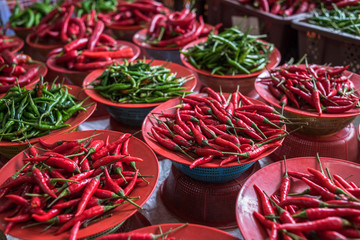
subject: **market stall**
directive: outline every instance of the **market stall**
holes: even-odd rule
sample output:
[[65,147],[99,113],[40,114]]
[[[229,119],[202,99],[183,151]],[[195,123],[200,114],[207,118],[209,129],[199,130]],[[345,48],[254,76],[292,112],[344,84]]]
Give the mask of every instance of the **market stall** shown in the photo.
[[1,15],[0,50],[0,229],[6,239],[247,239],[359,239],[360,213],[359,143],[360,87],[359,17],[360,1],[352,0],[335,1],[209,0],[205,1],[91,0],[53,2],[46,0],[42,2],[22,1],[0,2],[9,16]]

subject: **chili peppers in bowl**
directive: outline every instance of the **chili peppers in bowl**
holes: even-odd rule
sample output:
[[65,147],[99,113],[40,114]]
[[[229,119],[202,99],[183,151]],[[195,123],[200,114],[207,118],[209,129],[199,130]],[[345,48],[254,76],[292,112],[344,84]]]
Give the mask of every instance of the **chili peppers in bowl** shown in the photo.
[[117,5],[117,11],[107,14],[99,14],[98,17],[105,22],[108,28],[112,30],[113,34],[119,39],[123,40],[132,41],[133,35],[141,29],[151,21],[152,17],[158,14],[167,14],[171,11],[165,7],[164,7],[162,3],[152,0],[138,0],[131,2],[126,2],[124,1]]
[[[278,161],[267,166],[254,173],[245,183],[239,193],[236,206],[236,213],[238,225],[244,239],[266,239],[270,233],[272,237],[288,236],[292,239],[316,239],[321,236],[321,239],[338,239],[359,238],[357,229],[359,213],[358,195],[354,196],[354,189],[358,189],[359,180],[355,175],[360,169],[359,164],[338,159],[324,157],[320,159],[322,165],[318,166],[319,161],[314,157],[301,157],[286,160],[287,178],[284,161]],[[289,188],[281,190],[281,186],[287,181]],[[280,198],[284,193],[285,199]]]
[[[88,238],[93,235],[99,235],[106,230],[116,227],[133,214],[145,203],[155,188],[158,177],[158,165],[156,156],[146,144],[126,133],[99,130],[95,132],[91,131],[73,132],[48,138],[17,155],[2,168],[1,180],[1,202],[11,208],[1,208],[0,220],[3,230],[13,236],[22,239],[27,238],[36,239],[41,238],[64,239]],[[43,233],[44,228],[48,229]],[[144,176],[152,176],[148,178]],[[25,214],[28,218],[24,218]]]
[[126,59],[131,61],[137,58],[140,53],[140,49],[135,45],[129,42],[123,41],[117,41],[108,35],[103,33],[104,27],[103,21],[97,21],[93,32],[89,38],[81,38],[73,41],[67,44],[62,48],[56,49],[50,53],[47,60],[47,64],[49,68],[56,72],[63,73],[67,79],[77,85],[82,85],[82,82],[85,76],[92,70],[106,68],[107,66],[117,62],[122,62]]
[[24,45],[24,41],[17,37],[11,37],[3,35],[0,32],[0,52],[4,50],[8,50],[14,53],[18,52]]
[[355,90],[359,80],[359,75],[346,71],[349,66],[337,66],[333,67],[317,65],[286,65],[272,70],[268,73],[264,73],[256,79],[255,87],[259,95],[278,109],[284,108],[284,115],[290,118],[296,118],[300,125],[293,125],[293,127],[303,126],[299,131],[303,133],[314,135],[324,135],[334,133],[340,130],[349,124],[359,113],[358,103],[359,99],[358,94]]
[[42,2],[35,2],[31,5],[24,9],[21,9],[19,2],[16,2],[14,9],[8,23],[9,27],[15,31],[16,35],[25,40],[27,34],[31,33],[34,29],[40,22],[42,18],[43,18],[53,10],[54,6],[49,0],[45,0]]
[[93,112],[96,108],[96,104],[87,98],[80,88],[76,86],[56,84],[49,85],[40,81],[36,86],[21,88],[15,86],[2,96],[0,107],[1,111],[0,116],[2,126],[0,136],[0,154],[10,158],[28,146],[28,142],[35,143],[39,141],[39,137],[47,137],[52,135],[64,133],[70,131],[86,120]]
[[138,60],[133,62],[126,62],[119,65],[115,64],[110,66],[104,70],[96,70],[91,73],[84,79],[83,86],[86,94],[96,101],[105,105],[108,111],[117,121],[126,125],[140,126],[148,113],[156,106],[167,100],[188,94],[192,92],[196,85],[197,79],[189,70],[180,65],[159,60]]
[[235,27],[232,27],[218,34],[210,33],[208,38],[204,38],[191,42],[182,49],[180,57],[183,64],[198,74],[199,78],[203,85],[208,86],[219,91],[221,89],[226,92],[232,92],[239,85],[242,93],[247,94],[253,90],[253,84],[256,77],[267,68],[270,69],[277,66],[280,62],[281,56],[278,50],[271,44],[258,39],[264,36],[254,36],[244,33]]
[[45,76],[47,73],[47,69],[44,63],[37,61],[33,61],[30,56],[23,54],[14,54],[8,50],[0,51],[0,93],[5,93],[14,86],[18,86],[23,87],[27,85],[32,86],[36,84],[40,80],[40,76]]
[[227,94],[228,99],[223,95],[218,93],[207,87],[203,90],[208,94],[202,95],[188,95],[180,99],[170,100],[152,110],[143,124],[143,136],[146,142],[158,153],[176,162],[189,166],[190,169],[198,167],[213,168],[234,167],[253,163],[257,160],[269,154],[281,145],[283,138],[287,135],[282,116],[271,107],[255,100],[251,100],[238,92]]
[[158,14],[152,18],[147,28],[141,30],[134,35],[133,40],[149,58],[170,61],[181,64],[179,53],[178,50],[190,42],[202,37],[206,37],[211,32],[216,32],[220,25],[214,27],[208,24],[205,24],[201,16],[199,18],[199,23],[196,19],[196,14],[186,8],[180,12],[174,12],[168,15]]

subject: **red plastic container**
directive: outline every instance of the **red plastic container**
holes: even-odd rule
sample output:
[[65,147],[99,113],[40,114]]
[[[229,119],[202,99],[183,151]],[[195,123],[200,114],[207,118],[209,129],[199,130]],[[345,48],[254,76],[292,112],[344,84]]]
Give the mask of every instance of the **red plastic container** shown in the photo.
[[169,176],[161,186],[160,189],[160,195],[163,202],[168,209],[179,218],[188,222],[202,224],[209,226],[221,228],[230,228],[236,226],[236,221],[234,209],[237,195],[242,185],[248,177],[260,168],[259,163],[257,162],[239,177],[229,182],[216,184],[212,183],[207,183],[196,181],[179,171],[176,167],[172,166]]
[[[267,69],[271,69],[275,67],[279,64],[281,60],[281,56],[279,51],[275,47],[269,58],[269,61],[264,69],[260,71],[249,74],[227,75],[223,75],[211,74],[210,71],[204,70],[200,70],[195,67],[190,63],[187,60],[186,56],[180,53],[180,57],[183,65],[184,65],[198,75],[198,77],[203,86],[207,86],[211,88],[216,91],[221,91],[229,93],[235,92],[239,85],[241,94],[247,95],[251,93],[254,89],[254,84],[256,77]],[[185,46],[181,51],[186,52],[187,49],[193,46],[206,41],[207,38],[201,38],[190,43]]]
[[355,126],[351,123],[346,127],[338,132],[334,134],[325,136],[312,136],[300,134],[295,132],[287,136],[284,141],[282,145],[275,151],[270,155],[271,159],[275,161],[282,160],[284,155],[288,158],[308,156],[315,156],[318,152],[320,156],[327,157],[342,159],[354,162],[359,162],[359,149],[357,136],[357,132]]
[[32,41],[34,40],[30,38],[30,34],[28,34],[26,38],[26,43],[29,47],[29,51],[30,50],[27,54],[31,56],[32,58],[40,61],[45,62],[48,54],[51,50],[61,47],[65,44],[61,43],[44,44],[39,44]]

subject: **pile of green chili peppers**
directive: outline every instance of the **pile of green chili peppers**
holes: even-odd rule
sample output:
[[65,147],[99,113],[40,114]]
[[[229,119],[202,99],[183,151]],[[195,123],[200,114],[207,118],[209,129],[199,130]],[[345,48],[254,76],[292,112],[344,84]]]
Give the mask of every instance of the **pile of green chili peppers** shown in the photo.
[[323,6],[319,9],[315,11],[313,16],[309,18],[308,22],[311,24],[318,25],[323,27],[335,29],[340,31],[358,36],[360,36],[360,3],[356,6],[350,6],[339,9],[334,3],[333,6],[333,10],[328,10]]
[[28,139],[42,136],[47,134],[52,130],[66,127],[71,125],[63,123],[79,111],[86,110],[82,105],[86,99],[77,103],[77,99],[68,91],[68,87],[61,84],[53,84],[49,87],[46,82],[45,84],[38,83],[35,88],[29,90],[16,86],[10,89],[3,98],[0,99],[0,122],[1,126],[0,135],[0,140],[6,140],[18,142],[26,141]]
[[50,0],[44,0],[43,4],[40,2],[36,2],[27,8],[25,9],[21,9],[18,1],[17,1],[12,14],[10,18],[9,17],[9,22],[12,27],[24,27],[28,28],[33,27],[38,25],[43,17],[53,10],[54,6],[55,5],[51,4]]
[[177,77],[176,73],[172,73],[171,70],[163,65],[151,66],[151,62],[147,63],[139,59],[137,62],[132,63],[126,62],[121,65],[114,65],[110,66],[91,84],[96,91],[105,98],[109,99],[114,102],[121,103],[146,103],[163,102],[169,99],[191,93],[191,91],[182,91],[186,88],[182,85],[187,81],[193,78],[193,75],[184,77]]
[[264,69],[274,48],[273,44],[267,43],[258,39],[266,37],[266,35],[253,36],[248,34],[248,32],[242,32],[236,26],[225,30],[217,35],[213,33],[210,33],[206,41],[193,46],[182,52],[187,58],[190,63],[196,68],[211,71],[211,74],[226,75],[249,74]]
[[80,17],[84,14],[90,13],[92,9],[93,10],[96,10],[97,13],[102,13],[106,12],[115,11],[118,3],[117,0],[83,0],[85,1],[80,1],[79,3],[81,7],[79,8],[77,8],[77,16]]

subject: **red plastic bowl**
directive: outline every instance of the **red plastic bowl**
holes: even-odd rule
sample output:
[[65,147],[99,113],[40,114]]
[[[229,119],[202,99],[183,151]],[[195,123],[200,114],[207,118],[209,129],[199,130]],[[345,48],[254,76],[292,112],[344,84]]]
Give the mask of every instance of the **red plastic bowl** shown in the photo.
[[[156,156],[152,150],[144,143],[135,137],[131,137],[129,144],[129,153],[133,156],[143,158],[144,162],[138,162],[137,166],[143,176],[154,176],[148,179],[150,183],[148,184],[140,184],[132,191],[131,196],[140,196],[139,199],[134,200],[138,205],[142,206],[147,200],[155,189],[159,174],[159,168]],[[99,233],[115,226],[124,221],[138,211],[138,208],[130,204],[124,204],[111,211],[112,216],[90,225],[89,227],[80,229],[78,233],[78,238],[84,238]],[[44,226],[39,226],[31,228],[21,229],[22,224],[18,224],[10,231],[10,235],[22,239],[40,240],[55,239],[61,240],[69,237],[69,231],[55,236],[54,233],[59,228],[55,227],[51,228],[47,231],[42,233]],[[24,154],[21,152],[13,158],[5,165],[0,169],[0,183],[2,183],[15,172],[23,166],[23,162]],[[90,130],[88,131],[83,131],[54,135],[45,140],[50,143],[60,140],[72,140],[89,137],[94,134],[94,131]],[[122,133],[113,131],[97,130],[96,133],[103,133],[93,138],[105,140],[109,136],[110,143],[119,138]],[[4,230],[6,225],[4,219],[7,213],[0,214],[0,229]]]
[[[92,82],[96,79],[103,73],[104,69],[99,69],[94,71],[87,75],[83,82],[83,88],[85,89],[85,93],[89,96],[95,101],[104,104],[109,112],[117,121],[126,125],[136,126],[140,127],[144,119],[149,112],[156,106],[160,105],[162,103],[144,103],[140,104],[124,103],[116,103],[103,97],[94,90],[90,84]],[[150,60],[146,60],[146,62],[152,61],[152,66],[161,65],[165,64],[165,67],[170,68],[172,73],[177,73],[177,77],[181,77],[190,76],[194,74],[184,67],[180,65],[173,63],[167,62],[160,60]],[[196,75],[195,77],[185,83],[184,82],[185,91],[191,91],[195,88],[197,81]]]
[[[224,240],[234,240],[239,239],[232,235],[218,229],[206,226],[193,224],[189,224],[182,228],[169,234],[168,237],[173,237],[176,239],[187,240],[191,240],[195,239],[200,240],[219,239]],[[131,232],[134,233],[146,233],[159,234],[160,232],[159,228],[161,228],[162,232],[165,232],[169,230],[180,226],[185,223],[169,223],[167,224],[155,225],[139,229]]]
[[[89,118],[96,108],[96,103],[89,99],[84,102],[83,106],[88,106],[86,111],[82,111],[75,115],[65,122],[66,123],[71,125],[71,126],[52,131],[47,135],[40,137],[44,139],[51,137],[64,133],[69,132],[77,128],[77,126],[84,122]],[[17,142],[4,141],[0,141],[0,154],[4,156],[9,158],[9,159],[17,154],[21,151],[28,147],[28,142],[19,143]],[[80,87],[72,85],[65,85],[69,87],[69,93],[75,96],[80,101],[87,97]],[[32,145],[38,142],[40,138],[30,138],[29,141]],[[26,87],[29,89],[31,87]],[[90,106],[88,105],[93,104]]]
[[[146,39],[147,29],[142,29],[135,34],[132,40],[136,44],[140,47],[144,55],[149,58],[168,61],[183,65],[183,64],[180,58],[180,49],[184,46],[175,47],[171,47],[165,48],[153,46],[145,42]],[[205,28],[212,28],[214,27],[208,24],[205,24]]]
[[[200,70],[195,67],[187,61],[186,55],[180,54],[180,56],[182,63],[198,75],[199,79],[204,86],[208,86],[216,91],[220,91],[220,89],[224,92],[235,92],[239,85],[241,93],[246,95],[250,93],[254,88],[254,82],[257,76],[268,69],[271,69],[275,67],[279,64],[281,59],[281,55],[277,48],[274,47],[274,49],[269,58],[269,62],[263,70],[249,74],[227,75],[221,76],[223,75],[212,74],[206,70]],[[206,41],[208,38],[201,38],[190,43],[184,47],[181,51],[186,52],[187,49],[193,46]]]
[[[177,99],[172,99],[165,102],[160,105],[152,110],[145,119],[142,126],[142,131],[143,137],[146,143],[157,153],[175,162],[185,165],[189,165],[193,162],[189,157],[177,152],[168,150],[159,144],[154,140],[148,134],[151,130],[153,123],[151,119],[152,113],[175,113],[176,109],[173,107],[180,104],[180,98],[175,98]],[[232,162],[219,167],[219,162],[214,163],[210,162],[197,167],[206,168],[223,168],[239,166],[245,164],[240,164],[236,162]],[[255,158],[245,163],[246,164],[254,163],[256,161],[267,156],[277,149],[279,147],[269,149],[262,154]],[[257,100],[252,99],[252,101],[257,104],[265,104]],[[285,124],[283,128],[285,130]],[[284,140],[282,138],[281,142]]]
[[[310,112],[303,110],[298,109],[290,106],[285,106],[283,115],[291,119],[300,124],[290,124],[288,128],[296,129],[301,126],[303,127],[297,131],[300,133],[311,135],[326,135],[333,134],[339,131],[344,128],[352,122],[360,112],[360,108],[355,108],[351,110],[341,114],[330,114],[324,113],[320,116],[315,112]],[[269,90],[267,85],[262,82],[260,78],[269,77],[269,72],[265,72],[258,76],[255,82],[255,88],[258,94],[267,102],[275,107],[276,109],[281,110],[279,100],[274,97]],[[344,71],[346,76],[350,76],[349,78],[354,84],[354,89],[359,89],[360,83],[360,75],[348,71]]]
[[12,29],[18,37],[25,41],[26,38],[28,34],[29,34],[34,31],[35,27],[25,28],[27,27],[11,27],[10,25],[10,29]]
[[131,42],[133,38],[133,37],[136,33],[137,32],[143,28],[144,27],[140,25],[126,26],[118,26],[110,24],[106,26],[108,27],[107,28],[111,30],[112,32],[116,37],[116,39],[123,40]]
[[29,45],[29,52],[28,54],[34,59],[45,62],[48,54],[50,51],[56,48],[62,47],[65,44],[61,43],[43,44],[33,42],[33,39],[31,39],[31,34],[28,34],[26,38],[26,44]]
[[[253,212],[256,211],[262,213],[261,205],[259,206],[257,195],[253,187],[254,183],[269,195],[278,190],[284,173],[284,161],[277,161],[259,170],[249,177],[241,189],[238,196],[236,206],[236,217],[239,228],[242,235],[245,240],[258,239],[256,240],[266,239],[268,235],[260,223],[253,218]],[[349,177],[348,181],[353,181],[357,184],[360,184],[360,178],[357,176],[360,171],[360,165],[355,163],[338,159],[321,157],[321,161],[324,169],[329,167],[331,174],[337,174],[345,178]],[[288,171],[297,171],[307,173],[307,168],[314,168],[319,170],[319,166],[315,157],[301,157],[288,159],[286,161]],[[308,186],[299,180],[294,180],[291,184],[290,192],[300,192],[306,189]]]
[[[27,64],[24,66],[26,70],[28,70],[34,68],[39,68],[37,76],[34,78],[28,83],[26,83],[20,84],[20,87],[29,86],[29,87],[33,87],[40,79],[40,77],[41,75],[45,77],[47,73],[47,68],[43,62],[37,61],[32,61],[31,63]],[[0,93],[3,93],[7,91],[5,91],[0,91]]]
[[[70,70],[62,66],[57,65],[55,62],[55,56],[57,55],[53,55],[48,57],[49,58],[45,61],[50,70],[58,74],[62,74],[66,79],[68,81],[75,85],[82,86],[83,81],[88,74],[94,70],[94,69],[88,71],[84,71]],[[138,58],[140,54],[140,49],[135,44],[125,41],[117,41],[120,46],[129,47],[133,49],[134,55],[132,58],[126,60],[131,61],[132,61]],[[117,60],[121,63],[124,59],[119,59]]]
[[21,38],[12,36],[8,37],[10,36],[5,36],[4,39],[11,40],[19,43],[18,44],[16,47],[13,47],[9,49],[9,50],[14,53],[18,52],[19,50],[23,48],[24,44],[24,42]]

